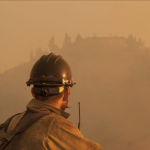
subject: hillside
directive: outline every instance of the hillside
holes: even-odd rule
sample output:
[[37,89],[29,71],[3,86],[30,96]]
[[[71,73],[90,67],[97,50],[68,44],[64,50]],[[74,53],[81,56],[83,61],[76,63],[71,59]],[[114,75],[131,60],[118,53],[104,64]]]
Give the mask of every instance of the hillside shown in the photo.
[[30,71],[34,63],[41,55],[53,52],[57,54],[61,54],[68,62],[72,69],[74,79],[77,83],[71,90],[69,105],[73,107],[65,111],[71,112],[70,120],[77,126],[78,120],[78,102],[81,101],[81,131],[85,137],[90,139],[100,144],[103,150],[138,150],[136,149],[148,150],[150,141],[150,111],[149,107],[150,103],[149,101],[150,97],[150,48],[147,48],[141,40],[137,40],[131,34],[128,38],[120,37],[90,37],[83,39],[79,34],[77,37],[75,42],[71,42],[70,36],[66,35],[63,45],[60,49],[55,42],[54,38],[53,36],[49,43],[50,49],[49,51],[38,50],[34,57],[31,53],[30,62],[23,64],[6,71],[0,75],[0,97],[1,101],[0,108],[0,122],[2,123],[7,117],[24,110],[26,105],[32,97],[30,93],[30,87],[26,87],[25,83],[29,78]]

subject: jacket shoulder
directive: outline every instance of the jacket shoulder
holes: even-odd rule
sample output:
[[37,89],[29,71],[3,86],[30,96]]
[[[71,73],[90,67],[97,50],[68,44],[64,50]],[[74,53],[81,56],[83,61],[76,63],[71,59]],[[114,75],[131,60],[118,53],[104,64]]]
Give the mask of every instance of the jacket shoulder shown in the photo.
[[80,146],[80,149],[87,150],[101,150],[101,149],[100,145],[83,137],[83,136],[80,131],[73,123],[61,116],[56,116],[51,123],[49,127],[48,134],[48,138],[51,142],[50,143],[51,146],[55,148],[52,149],[58,149],[59,146],[64,147],[61,149],[65,149],[67,150],[72,149],[77,150]]
[[78,128],[70,121],[63,117],[59,115],[56,115],[51,123],[49,127],[49,133],[52,134],[60,134],[64,132],[66,132],[76,135],[83,137],[83,136]]
[[14,128],[19,121],[22,117],[24,115],[25,111],[24,112],[16,114],[11,117],[12,118],[9,123],[7,130],[7,132],[13,129],[14,129]]

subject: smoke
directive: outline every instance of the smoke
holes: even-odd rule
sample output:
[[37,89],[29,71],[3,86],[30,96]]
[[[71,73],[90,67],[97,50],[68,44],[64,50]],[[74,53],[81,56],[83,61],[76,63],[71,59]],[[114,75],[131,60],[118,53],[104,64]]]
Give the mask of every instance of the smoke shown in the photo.
[[69,119],[71,121],[77,126],[78,122],[78,102],[81,102],[81,131],[84,137],[94,141],[100,144],[103,150],[110,150],[108,149],[117,150],[136,150],[138,146],[141,150],[147,150],[149,146],[150,134],[149,125],[150,127],[150,112],[149,107],[150,91],[149,93],[150,85],[150,49],[145,47],[141,41],[137,41],[131,34],[128,38],[120,37],[89,37],[84,39],[78,34],[77,40],[72,43],[71,40],[68,40],[69,36],[66,37],[62,48],[58,48],[57,44],[54,45],[54,38],[50,45],[50,52],[39,50],[35,57],[32,56],[30,62],[18,66],[0,74],[0,95],[1,99],[0,110],[0,118],[1,124],[8,117],[13,115],[13,114],[24,110],[26,105],[31,98],[30,89],[29,87],[24,90],[26,80],[28,80],[31,68],[35,62],[41,55],[53,52],[60,55],[61,54],[71,67],[73,74],[73,80],[77,83],[71,90],[71,92],[68,105],[73,108],[65,110],[72,114]]

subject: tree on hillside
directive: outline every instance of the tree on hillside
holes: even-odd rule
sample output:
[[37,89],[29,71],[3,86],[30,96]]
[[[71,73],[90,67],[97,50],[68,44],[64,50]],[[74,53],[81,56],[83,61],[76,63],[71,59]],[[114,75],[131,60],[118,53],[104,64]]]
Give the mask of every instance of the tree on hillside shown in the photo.
[[77,34],[75,41],[78,42],[82,40],[82,38],[80,34]]
[[52,36],[49,42],[50,51],[54,51],[58,49],[58,47],[56,43],[55,42],[54,36]]
[[132,49],[133,50],[138,49],[138,45],[139,46],[137,41],[135,36],[134,38],[132,34],[131,34],[129,35],[128,36],[127,41],[128,49],[131,50]]
[[63,46],[65,46],[71,43],[71,37],[67,35],[69,34],[66,33],[63,44]]
[[128,40],[133,41],[131,42],[136,42],[136,37],[132,37],[134,36],[131,34],[129,35],[128,36]]

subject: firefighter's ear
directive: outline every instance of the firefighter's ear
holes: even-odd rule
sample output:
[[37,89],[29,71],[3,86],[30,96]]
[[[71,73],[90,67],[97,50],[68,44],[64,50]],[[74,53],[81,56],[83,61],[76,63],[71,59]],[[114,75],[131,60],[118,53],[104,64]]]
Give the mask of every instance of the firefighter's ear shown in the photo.
[[64,90],[63,102],[64,101],[68,101],[69,96],[70,92],[70,89],[68,88]]
[[35,94],[33,92],[33,88],[31,88],[31,93],[34,98],[35,98]]

